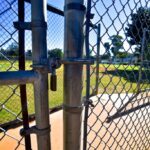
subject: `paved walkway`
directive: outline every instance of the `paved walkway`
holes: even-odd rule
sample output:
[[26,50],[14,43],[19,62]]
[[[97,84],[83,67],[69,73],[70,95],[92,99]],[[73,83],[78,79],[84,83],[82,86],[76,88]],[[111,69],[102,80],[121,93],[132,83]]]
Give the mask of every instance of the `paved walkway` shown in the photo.
[[[92,144],[93,147],[97,147],[98,150],[102,150],[103,148],[107,150],[113,145],[112,149],[114,150],[117,145],[123,145],[123,149],[128,149],[127,146],[128,145],[136,144],[135,145],[133,149],[138,149],[137,145],[137,141],[135,139],[139,137],[139,135],[141,136],[145,136],[145,132],[148,133],[150,129],[146,128],[146,123],[150,121],[149,117],[150,111],[150,109],[146,109],[146,111],[142,110],[144,112],[138,111],[137,111],[121,118],[122,119],[117,119],[110,123],[106,123],[106,118],[108,117],[108,113],[113,114],[117,111],[115,110],[126,103],[133,94],[127,94],[129,95],[121,94],[114,94],[110,95],[106,94],[104,94],[102,95],[95,96],[91,98],[95,106],[92,110],[88,110],[93,112],[90,116],[88,120],[88,125],[92,127],[92,131],[88,133],[88,142]],[[63,127],[62,122],[63,124],[62,110],[55,113],[51,114],[50,118],[51,122],[51,132],[52,150],[62,150],[63,148]],[[12,138],[8,136],[4,136],[4,137],[0,142],[0,150],[15,150],[15,149],[18,144],[18,142]],[[12,129],[7,132],[7,134],[16,138],[16,139],[20,139],[19,131],[21,127],[13,129]],[[37,150],[36,141],[36,136],[32,134],[32,148],[33,150]],[[138,103],[149,102],[149,98],[144,98],[144,100],[141,100],[141,97],[143,97],[143,95],[138,95],[139,101],[135,102],[136,107]],[[24,150],[24,146],[23,139],[17,150]],[[150,140],[150,137],[145,137],[144,140]],[[128,106],[129,109],[133,107],[134,105],[134,104]],[[0,136],[0,140],[1,139],[3,135],[1,132]],[[30,125],[32,126],[36,122],[32,122]],[[139,120],[140,118],[140,123],[138,122]]]
[[[55,113],[51,114],[50,118],[51,122],[51,130],[52,150],[62,150],[63,148],[63,141],[62,143],[63,135],[62,116],[62,110]],[[17,140],[21,139],[20,135],[19,134],[19,130],[23,127],[19,127],[14,129],[9,130],[6,134],[7,134],[10,136],[5,135],[2,139],[3,133],[0,133],[0,150],[16,150],[14,149],[18,146],[18,142],[16,141]],[[36,140],[36,136],[34,135],[32,135],[32,150],[37,150]],[[17,149],[18,150],[25,150],[24,144],[24,140],[22,140]],[[35,122],[31,122],[30,125],[31,126],[35,124]],[[16,140],[15,139],[11,138],[14,137],[16,138]],[[9,137],[11,136],[13,137]]]

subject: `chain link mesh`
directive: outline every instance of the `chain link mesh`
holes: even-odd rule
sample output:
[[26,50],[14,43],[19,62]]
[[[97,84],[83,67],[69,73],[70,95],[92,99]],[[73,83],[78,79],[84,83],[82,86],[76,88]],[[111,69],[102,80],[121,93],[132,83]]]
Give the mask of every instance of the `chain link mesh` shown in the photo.
[[[150,110],[149,112],[150,104],[149,95],[150,83],[149,72],[150,74],[149,65],[149,37],[149,32],[150,2],[147,0],[139,1],[141,0],[112,0],[108,1],[100,0],[92,0],[91,5],[91,13],[94,14],[94,18],[90,20],[89,41],[90,57],[96,58],[99,54],[98,65],[95,64],[90,67],[90,96],[89,98],[92,102],[85,111],[85,115],[87,112],[87,117],[84,123],[87,127],[87,133],[84,133],[87,139],[84,149],[95,150],[108,149],[117,150],[115,149],[125,150],[129,149],[142,150],[148,150],[150,147]],[[97,36],[100,36],[100,54],[97,53]],[[97,29],[98,23],[101,26],[100,35],[98,35]],[[98,82],[95,80],[98,74]],[[96,73],[97,68],[99,74]],[[96,87],[97,83],[98,85],[98,90]]]
[[[149,19],[149,8],[150,4],[148,0],[135,0],[131,1],[123,0],[110,1],[98,0],[92,0],[91,12],[96,15],[91,20],[91,27],[89,32],[90,36],[90,57],[95,58],[95,60],[99,54],[98,61],[99,65],[94,64],[90,68],[90,95],[93,97],[90,97],[92,104],[88,106],[88,115],[87,122],[83,122],[87,125],[87,139],[86,143],[87,149],[133,149],[148,150],[150,146],[150,140],[149,97],[149,77],[150,73],[149,66]],[[18,70],[18,55],[16,52],[18,45],[18,31],[13,26],[13,22],[18,20],[18,15],[17,0],[2,0],[0,4],[0,71],[14,71]],[[15,143],[14,150],[24,145],[20,136],[15,136],[7,129],[2,125],[6,122],[9,126],[10,121],[16,120],[21,121],[21,114],[20,93],[18,84],[13,86],[0,86],[0,140],[5,141],[6,137],[14,139]],[[64,22],[63,17],[48,11],[48,50],[56,49],[63,49],[63,40]],[[49,92],[50,100],[50,107],[58,105],[62,103],[63,83],[63,68],[57,69],[58,81],[58,92]],[[31,32],[27,30],[25,35],[26,65],[26,70],[33,69],[29,66],[32,64],[31,56],[32,54],[31,43]],[[34,113],[33,89],[32,85],[27,85],[28,109],[30,114]],[[31,21],[31,11],[30,4],[25,3],[25,21]],[[100,54],[97,53],[97,38],[98,32],[96,27],[99,23],[101,27],[100,38]],[[97,76],[96,70],[98,69],[98,81],[96,80]],[[136,21],[135,25],[132,24]],[[144,11],[144,16],[143,13],[142,8]]]
[[[18,0],[2,0],[0,3],[0,71],[15,71],[19,70],[18,62],[18,58],[23,56],[18,56],[18,30],[14,28],[13,22],[18,21]],[[24,148],[24,142],[23,138],[19,135],[19,130],[17,129],[15,133],[9,129],[13,127],[13,124],[18,122],[22,124],[22,112],[19,85],[15,85],[11,86],[0,86],[0,146],[3,150],[3,146],[10,140],[11,144],[11,149],[20,149]],[[47,44],[48,50],[59,49],[63,50],[63,40],[64,20],[63,16],[48,11],[47,17],[48,19],[47,21],[48,25]],[[62,81],[63,83],[63,68],[57,69],[58,81],[59,86],[57,92],[53,92],[49,90],[50,104],[49,108],[55,107],[62,104],[63,86]],[[26,61],[25,65],[27,70],[31,70],[32,60],[32,40],[31,31],[25,31],[25,57]],[[27,87],[27,97],[28,111],[30,115],[35,113],[34,106],[34,97],[33,88],[32,84],[27,84],[26,89]],[[25,3],[25,21],[30,23],[31,19],[31,4],[26,2]]]
[[[48,12],[48,31],[47,43],[48,51],[55,50],[61,50],[63,54],[63,46],[64,30],[64,17],[53,13],[49,11]],[[63,98],[63,66],[60,67],[60,68],[56,70],[57,80],[57,91],[49,91],[50,105],[50,107],[54,107],[62,104]]]
[[[0,3],[0,71],[17,71],[18,69],[18,32],[13,26],[13,22],[18,20],[18,11],[17,4],[18,6],[17,0],[2,0]],[[14,120],[21,122],[21,115],[22,109],[21,111],[20,94],[20,90],[18,85],[8,86],[0,86],[0,136],[0,140],[2,144],[5,140],[11,138],[14,143],[14,149],[20,148],[23,144],[22,139],[23,141],[23,138],[14,136],[13,133],[9,132],[9,131],[4,124]],[[10,124],[6,124],[8,128],[8,126]]]

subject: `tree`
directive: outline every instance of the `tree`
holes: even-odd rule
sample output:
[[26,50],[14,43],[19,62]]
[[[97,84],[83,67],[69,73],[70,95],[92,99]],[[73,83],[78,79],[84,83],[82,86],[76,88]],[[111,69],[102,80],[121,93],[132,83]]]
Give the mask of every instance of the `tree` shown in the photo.
[[104,53],[110,57],[110,48],[111,44],[110,46],[109,42],[105,42],[104,45],[104,46],[106,53]]
[[115,56],[118,58],[122,58],[120,59],[126,58],[131,55],[130,53],[126,52],[117,52],[119,53]]
[[111,43],[111,51],[113,54],[115,58],[116,56],[119,51],[119,50],[123,48],[123,37],[119,35],[113,35],[110,37]]
[[143,32],[145,28],[147,32],[146,33],[146,38],[145,36],[146,42],[146,47],[144,49],[144,54],[145,52],[144,59],[150,59],[150,55],[148,51],[149,51],[150,43],[150,34],[148,30],[150,30],[150,8],[142,7],[140,7],[137,11],[136,13],[131,14],[131,23],[129,23],[125,29],[126,31],[126,35],[129,39],[128,41],[131,46],[135,45],[136,46],[135,51],[135,52],[140,53],[141,53],[142,42],[143,36]]
[[0,59],[1,59],[5,58],[2,56],[6,54],[4,53],[6,53],[4,48],[1,48],[0,51]]
[[32,51],[31,50],[27,50],[26,55],[30,57],[32,56]]
[[5,53],[5,49],[3,48],[1,48],[0,51],[1,53]]
[[18,56],[19,54],[18,44],[14,42],[10,44],[7,49],[7,55],[10,56]]
[[111,57],[107,54],[103,54],[101,57],[102,60],[109,60],[110,58]]
[[48,50],[48,57],[51,58],[62,58],[63,57],[63,53],[61,49],[57,48],[54,48],[56,49]]

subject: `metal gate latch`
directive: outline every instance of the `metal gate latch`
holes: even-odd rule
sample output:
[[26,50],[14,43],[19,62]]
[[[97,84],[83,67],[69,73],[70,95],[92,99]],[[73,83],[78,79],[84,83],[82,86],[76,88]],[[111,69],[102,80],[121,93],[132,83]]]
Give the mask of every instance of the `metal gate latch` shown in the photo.
[[50,77],[50,88],[52,91],[56,91],[57,89],[57,80],[56,69],[60,68],[61,64],[61,62],[60,58],[49,58],[48,61],[49,70],[51,74]]
[[32,134],[44,135],[45,134],[48,132],[50,132],[50,127],[43,129],[39,129],[35,126],[32,126],[32,127],[28,129],[24,129],[24,128],[20,130],[20,135],[23,136],[24,136]]
[[63,104],[62,108],[63,106],[63,110],[67,111],[65,112],[74,113],[81,113],[81,111],[83,110],[83,106],[84,105],[74,106]]
[[83,102],[84,106],[89,106],[94,107],[93,101],[90,99],[86,99],[86,97],[83,97]]

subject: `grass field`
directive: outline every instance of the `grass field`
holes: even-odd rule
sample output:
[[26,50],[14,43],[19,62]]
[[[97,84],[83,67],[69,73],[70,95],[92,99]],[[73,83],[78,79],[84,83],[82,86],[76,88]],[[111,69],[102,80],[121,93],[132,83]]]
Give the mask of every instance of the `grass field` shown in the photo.
[[[100,64],[99,69],[99,92],[97,93],[106,93],[110,94],[115,93],[132,93],[137,91],[137,82],[139,79],[139,66],[115,65]],[[21,116],[21,112],[19,92],[19,87],[16,85],[12,86],[0,86],[0,124],[16,119],[16,118]],[[62,104],[63,96],[63,67],[62,67],[57,70],[57,80],[58,84],[57,85],[58,90],[55,92],[53,92],[49,90],[49,107],[51,108]],[[34,113],[34,102],[33,98],[34,98],[33,88],[31,84],[27,84],[28,109],[30,114]],[[150,76],[150,71],[148,70],[142,69],[142,72],[140,88],[141,89],[149,88],[150,86],[150,81],[147,76]],[[0,61],[0,71],[13,70],[19,69],[18,68],[18,62],[14,62],[13,66],[12,64],[7,61]],[[91,76],[90,81],[91,79],[91,92],[93,92],[95,87],[95,65],[91,66],[91,74],[93,70],[94,72]],[[85,95],[85,71],[86,71],[84,66],[83,73],[84,80],[83,85],[83,95]],[[30,69],[31,61],[27,61],[26,64],[26,69],[28,70]],[[15,115],[18,114],[17,116]]]

